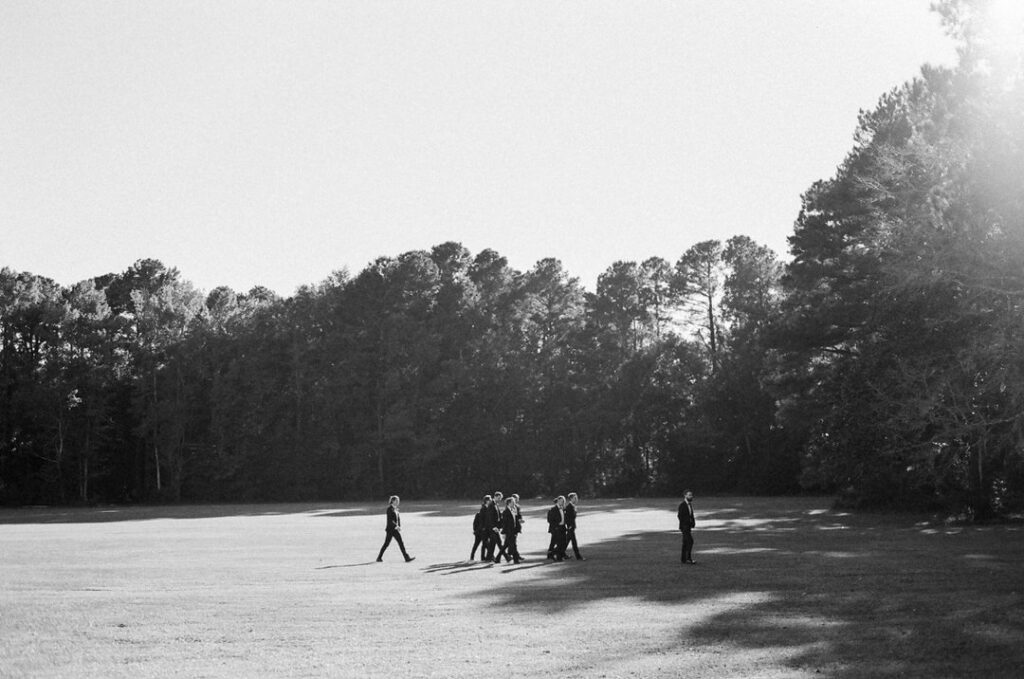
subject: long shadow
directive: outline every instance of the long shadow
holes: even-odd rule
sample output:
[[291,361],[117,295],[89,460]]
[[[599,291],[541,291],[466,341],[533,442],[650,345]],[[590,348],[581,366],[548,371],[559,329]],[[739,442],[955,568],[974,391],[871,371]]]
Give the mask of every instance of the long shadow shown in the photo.
[[342,568],[350,568],[376,565],[376,561],[369,561],[365,562],[350,564],[343,564],[329,565],[317,567],[316,566],[315,570],[320,570]]
[[[0,508],[0,524],[35,524],[100,523],[165,519],[178,520],[306,514],[319,518],[339,518],[380,515],[382,522],[386,509],[386,502],[345,502],[341,503],[290,503],[143,505],[119,505],[88,507],[33,506],[16,508]],[[460,502],[419,502],[412,500],[401,503],[402,513],[429,517],[465,517],[469,523],[480,504],[472,501]],[[549,505],[540,500],[530,500],[524,504],[523,513],[528,521],[542,521]],[[636,502],[625,500],[587,504],[591,511],[623,511],[622,502]]]
[[429,565],[421,569],[427,573],[435,573],[443,575],[448,575],[483,570],[489,570],[496,565],[492,562],[467,561],[454,562]]
[[[502,606],[550,613],[583,608],[598,601],[630,597],[665,606],[692,607],[699,624],[682,625],[666,649],[698,645],[778,650],[781,661],[794,670],[844,678],[875,677],[1019,676],[1024,658],[1024,533],[1019,526],[962,529],[900,517],[853,515],[796,506],[790,511],[760,507],[711,507],[699,513],[693,567],[680,564],[680,533],[672,529],[635,531],[604,542],[581,545],[588,561],[563,563],[521,583],[515,580],[478,594]],[[675,517],[667,515],[665,523],[671,527]]]
[[[128,505],[85,507],[63,507],[35,506],[15,508],[0,508],[0,524],[35,524],[100,523],[165,519],[199,519],[309,514],[315,517],[334,518],[372,516],[379,515],[383,523],[387,503],[346,503],[185,504],[177,505]],[[455,504],[447,502],[417,503],[412,502],[401,505],[404,514],[421,514],[427,517],[446,517],[465,516],[469,522],[479,506],[471,503]]]
[[[358,516],[380,516],[383,523],[387,503],[363,503],[292,503],[185,505],[126,505],[91,507],[34,507],[0,508],[0,524],[59,523],[107,523],[119,521],[141,521],[159,519],[202,519],[238,516],[276,516],[292,514],[308,514],[318,518],[340,518]],[[475,503],[429,502],[402,502],[401,509],[403,514],[427,517],[465,517],[468,526],[480,505]],[[523,508],[523,516],[529,521],[544,521],[547,505],[531,504]],[[616,503],[607,502],[588,506],[592,510],[621,511],[622,507]]]
[[[324,503],[283,503],[279,504],[140,505],[81,507],[29,507],[0,509],[0,524],[52,524],[75,523],[99,523],[164,519],[178,519],[182,520],[232,517],[269,516],[334,512],[337,516],[379,513],[369,511],[365,505],[344,505]],[[383,516],[384,510],[378,512]]]

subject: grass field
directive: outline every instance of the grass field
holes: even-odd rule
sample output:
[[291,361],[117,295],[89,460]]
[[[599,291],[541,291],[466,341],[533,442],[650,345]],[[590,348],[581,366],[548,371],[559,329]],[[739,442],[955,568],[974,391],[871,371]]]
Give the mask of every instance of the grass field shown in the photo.
[[1024,677],[1024,528],[1020,525],[961,527],[916,517],[838,513],[826,499],[697,498],[695,566],[680,566],[674,499],[596,501],[581,504],[579,536],[586,561],[547,562],[546,501],[524,502],[526,521],[519,549],[528,560],[517,566],[470,562],[472,503],[424,503],[403,499],[403,533],[414,562],[404,564],[394,544],[382,564],[373,562],[384,535],[383,505],[343,504],[0,510],[0,677],[541,677]]

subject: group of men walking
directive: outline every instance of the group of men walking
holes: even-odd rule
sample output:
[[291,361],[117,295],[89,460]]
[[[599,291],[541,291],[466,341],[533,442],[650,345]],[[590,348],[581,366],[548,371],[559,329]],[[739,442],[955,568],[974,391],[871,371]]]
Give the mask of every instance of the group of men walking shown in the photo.
[[[474,560],[479,547],[481,560],[499,563],[503,557],[518,564],[524,560],[518,551],[518,538],[524,524],[517,493],[506,498],[499,490],[492,495],[485,495],[473,522],[474,541],[469,560]],[[576,537],[576,527],[578,496],[575,492],[566,496],[558,496],[546,516],[550,538],[547,553],[548,560],[562,561],[567,559],[567,549],[571,545],[576,560],[583,560]],[[397,543],[406,562],[414,560],[407,552],[401,535],[400,500],[399,496],[390,496],[386,514],[386,538],[375,561],[380,562],[392,541]],[[692,531],[696,523],[692,504],[693,493],[687,489],[678,509],[679,528],[683,535],[681,561],[685,565],[695,564],[692,558],[693,540]]]
[[523,519],[519,505],[519,497],[516,493],[506,498],[498,491],[491,495],[485,495],[480,508],[474,517],[473,524],[474,540],[470,560],[474,560],[477,548],[480,548],[481,560],[499,563],[504,556],[507,561],[519,563],[523,560],[518,550],[518,536],[522,531]]
[[584,560],[579,550],[576,535],[576,524],[578,497],[576,493],[568,493],[568,502],[565,496],[559,496],[555,499],[554,504],[547,512],[548,531],[550,536],[547,558],[560,561],[567,559],[567,548],[571,544],[576,560]]
[[[517,493],[505,498],[502,492],[497,491],[492,495],[485,495],[473,522],[474,541],[469,560],[475,560],[478,546],[481,560],[499,563],[503,557],[518,564],[524,560],[518,549],[518,536],[522,531],[524,522]],[[567,547],[571,543],[576,559],[583,560],[575,534],[578,498],[577,493],[569,493],[568,498],[559,496],[547,513],[548,531],[550,535],[547,558],[558,561],[565,560]]]

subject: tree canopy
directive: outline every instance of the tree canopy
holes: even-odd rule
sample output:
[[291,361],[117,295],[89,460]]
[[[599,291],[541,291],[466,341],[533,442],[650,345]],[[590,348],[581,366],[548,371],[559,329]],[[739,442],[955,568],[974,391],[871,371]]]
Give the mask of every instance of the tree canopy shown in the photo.
[[590,494],[678,493],[684,484],[710,492],[784,493],[805,490],[835,492],[851,503],[942,508],[983,517],[1024,507],[1024,26],[991,16],[999,2],[948,0],[936,8],[962,47],[955,68],[922,67],[920,76],[886,93],[857,119],[853,147],[833,177],[807,188],[790,239],[789,261],[745,236],[696,243],[676,260],[613,261],[590,293],[553,257],[518,272],[494,249],[473,254],[457,242],[379,258],[355,275],[343,270],[284,299],[265,289],[199,291],[174,268],[152,259],[66,287],[28,272],[0,269],[0,503],[361,498],[398,492],[422,496],[474,496],[498,486],[528,495],[573,489]]

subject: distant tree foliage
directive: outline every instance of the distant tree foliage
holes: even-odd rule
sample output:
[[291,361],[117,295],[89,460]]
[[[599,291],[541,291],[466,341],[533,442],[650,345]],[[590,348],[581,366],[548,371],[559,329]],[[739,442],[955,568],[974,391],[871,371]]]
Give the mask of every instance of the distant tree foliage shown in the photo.
[[425,497],[476,496],[495,487],[530,495],[574,490],[588,494],[678,494],[685,485],[706,492],[783,493],[826,490],[859,504],[942,508],[983,518],[1024,508],[1024,40],[986,14],[999,3],[947,1],[937,7],[962,49],[955,69],[923,68],[920,77],[882,96],[875,110],[860,112],[854,147],[833,178],[810,186],[795,224],[788,263],[746,236],[696,243],[676,260],[614,261],[589,293],[554,258],[520,272],[489,248],[474,255],[456,242],[378,259],[354,275],[344,270],[285,299],[260,286],[243,293],[222,286],[204,294],[158,260],[140,260],[121,273],[102,275],[67,288],[30,273],[0,269],[0,504],[357,499],[394,493]]
[[996,39],[1009,28],[988,14],[998,3],[949,1],[939,7],[952,32],[965,40],[956,69],[923,68],[921,77],[884,95],[875,109],[861,114],[853,149],[833,179],[815,184],[806,194],[791,242],[793,259],[787,270],[784,320],[778,337],[786,352],[788,398],[779,420],[806,435],[803,483],[837,489],[857,503],[954,506],[981,517],[1021,504],[1024,487],[1024,308],[1024,82],[1022,26],[1012,26],[1012,40]]
[[[709,407],[719,403],[708,344],[686,336],[684,318],[690,292],[667,261],[617,262],[600,278],[597,292],[589,295],[556,259],[543,259],[527,272],[516,271],[493,249],[474,255],[455,242],[432,248],[379,259],[354,276],[341,272],[284,300],[259,287],[243,294],[221,286],[204,295],[158,260],[141,260],[120,274],[108,274],[64,289],[47,279],[6,269],[0,270],[0,402],[4,415],[0,441],[0,497],[5,503],[217,500],[295,500],[360,498],[396,492],[422,496],[466,496],[497,485],[536,495],[572,486],[586,493],[670,493],[688,478],[715,489],[790,490],[796,473],[763,468],[764,480],[738,482],[736,467],[749,458],[770,459],[770,419],[755,421],[742,412],[726,418]],[[709,247],[733,297],[714,299],[714,315],[728,314],[737,333],[753,331],[766,311],[747,312],[729,299],[763,299],[766,289],[777,289],[781,268],[768,265],[752,273],[758,256],[774,263],[774,255],[746,239],[734,239],[727,250],[746,253],[727,261],[719,244]],[[763,381],[747,376],[770,406]],[[708,297],[702,288],[699,301],[702,320]],[[744,421],[743,433],[720,430]]]

